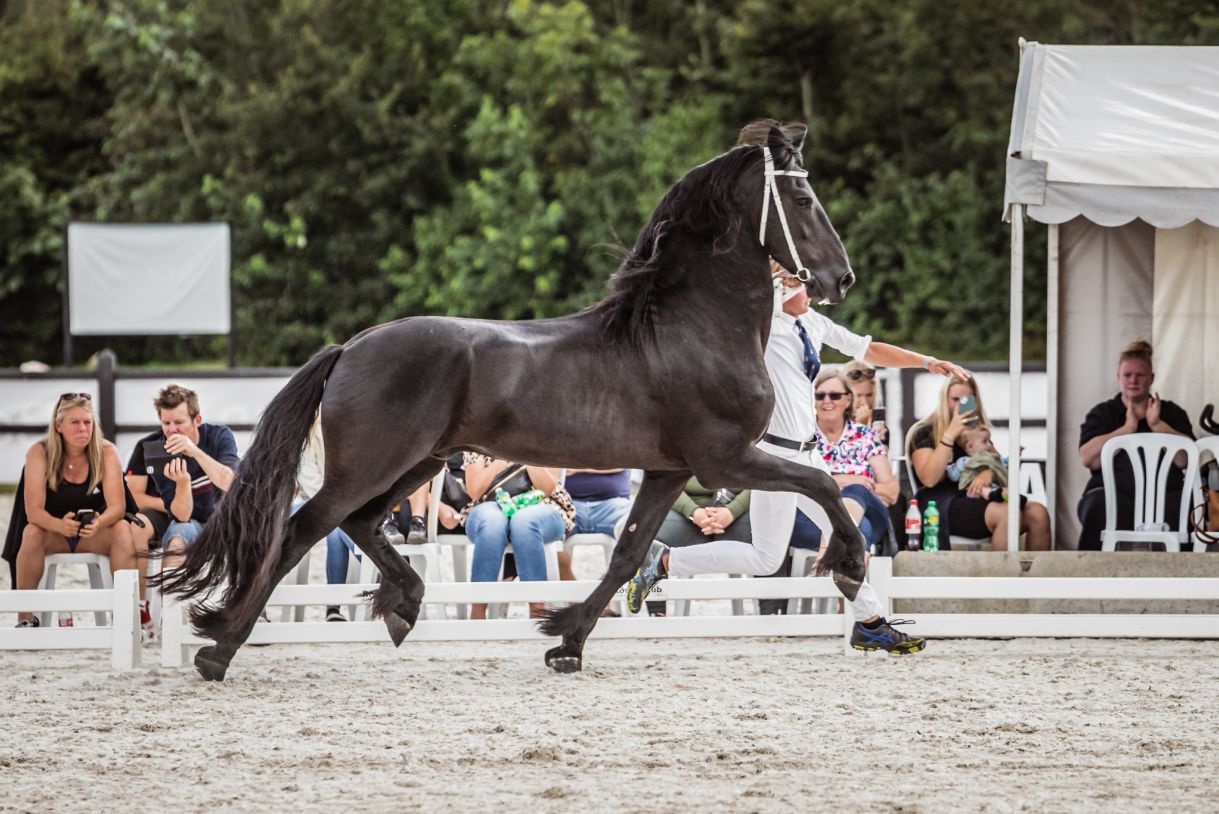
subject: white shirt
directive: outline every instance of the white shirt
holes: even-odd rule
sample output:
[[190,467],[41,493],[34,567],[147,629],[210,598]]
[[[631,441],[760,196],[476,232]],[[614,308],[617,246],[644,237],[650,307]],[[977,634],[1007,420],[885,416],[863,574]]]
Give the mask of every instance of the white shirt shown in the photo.
[[[790,440],[801,441],[813,438],[817,426],[813,398],[813,386],[803,370],[804,346],[797,330],[795,318],[780,309],[773,315],[770,335],[765,352],[765,362],[775,393],[776,403],[768,429],[769,433]],[[811,310],[799,318],[814,348],[820,357],[822,345],[826,344],[857,360],[862,361],[872,340],[870,336],[860,336],[835,323],[820,313]]]
[[296,479],[299,498],[303,500],[310,500],[320,490],[324,482],[325,456],[319,415],[313,424],[302,453]]

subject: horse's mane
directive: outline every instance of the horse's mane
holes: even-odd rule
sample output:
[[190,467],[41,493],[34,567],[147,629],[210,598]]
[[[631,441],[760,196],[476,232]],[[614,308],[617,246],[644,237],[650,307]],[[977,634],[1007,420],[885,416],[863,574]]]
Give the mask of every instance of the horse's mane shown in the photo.
[[[670,263],[666,251],[675,235],[680,233],[711,240],[714,254],[732,251],[742,215],[731,205],[732,190],[749,166],[762,161],[762,154],[755,146],[765,143],[770,120],[749,125],[742,132],[742,143],[725,153],[693,169],[671,187],[654,211],[648,223],[610,281],[610,294],[591,308],[598,315],[601,327],[607,339],[624,338],[638,343],[651,332],[655,305],[665,291],[681,285],[691,265]],[[794,151],[793,144],[784,136],[783,143],[771,146]]]

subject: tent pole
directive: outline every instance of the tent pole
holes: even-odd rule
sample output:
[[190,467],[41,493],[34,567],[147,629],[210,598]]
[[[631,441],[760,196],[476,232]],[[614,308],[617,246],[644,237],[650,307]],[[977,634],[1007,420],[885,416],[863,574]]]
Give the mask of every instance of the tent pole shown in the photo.
[[1023,365],[1022,343],[1023,339],[1023,315],[1024,205],[1013,203],[1011,214],[1010,316],[1009,339],[1009,383],[1010,397],[1009,420],[1009,500],[1007,506],[1007,551],[1019,551],[1019,540],[1020,502],[1018,498],[1019,490],[1021,459],[1021,376]]
[[1051,540],[1056,541],[1055,528],[1056,524],[1058,436],[1058,377],[1059,353],[1059,224],[1048,224],[1047,262],[1047,333],[1046,356],[1047,379],[1046,464],[1046,487],[1047,507],[1050,520]]

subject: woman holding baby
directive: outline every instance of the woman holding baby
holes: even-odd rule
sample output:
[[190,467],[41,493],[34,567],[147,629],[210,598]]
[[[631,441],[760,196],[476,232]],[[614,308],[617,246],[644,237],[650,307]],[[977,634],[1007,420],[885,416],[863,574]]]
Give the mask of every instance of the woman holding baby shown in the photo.
[[[990,441],[989,426],[975,380],[952,377],[945,380],[936,410],[913,426],[907,437],[907,456],[921,510],[925,511],[928,501],[935,500],[940,513],[940,547],[947,550],[949,534],[975,538],[990,537],[993,551],[1006,550],[1007,463],[999,457]],[[1020,529],[1026,536],[1028,550],[1049,550],[1051,546],[1049,515],[1046,506],[1021,498]]]

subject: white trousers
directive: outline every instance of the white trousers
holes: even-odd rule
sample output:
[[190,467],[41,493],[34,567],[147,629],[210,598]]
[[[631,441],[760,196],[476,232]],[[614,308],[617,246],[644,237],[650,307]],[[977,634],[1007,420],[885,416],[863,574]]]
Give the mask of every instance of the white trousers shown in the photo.
[[[751,496],[750,515],[753,543],[719,540],[670,550],[668,572],[673,577],[686,577],[707,573],[724,573],[760,576],[773,574],[784,561],[789,546],[797,508],[810,518],[822,531],[822,545],[827,544],[832,533],[832,526],[824,509],[805,495],[788,492],[770,492],[754,491]],[[854,602],[847,602],[855,619],[859,621],[883,614],[883,608],[870,584],[865,581]],[[828,468],[821,455],[814,450],[799,452],[761,442],[757,448],[769,454],[828,472]]]

